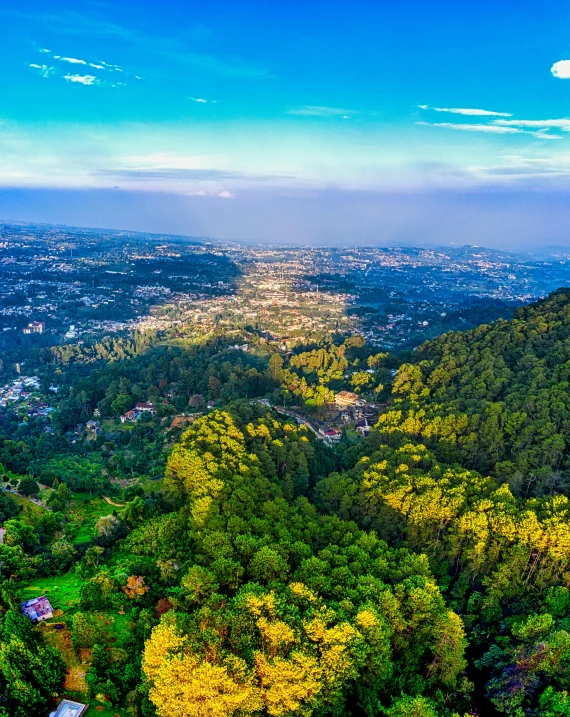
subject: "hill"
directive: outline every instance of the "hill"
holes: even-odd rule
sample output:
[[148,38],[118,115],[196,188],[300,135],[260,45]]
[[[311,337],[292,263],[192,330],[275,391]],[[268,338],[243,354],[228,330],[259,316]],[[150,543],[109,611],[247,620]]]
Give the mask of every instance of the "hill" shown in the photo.
[[[570,506],[567,475],[569,442],[570,294],[562,290],[504,320],[460,334],[446,334],[421,346],[396,372],[387,406],[365,440],[344,434],[338,445],[329,448],[305,427],[278,415],[269,404],[245,396],[292,394],[301,410],[307,380],[325,396],[350,366],[364,376],[363,366],[380,364],[383,380],[391,381],[385,354],[370,355],[362,340],[294,354],[287,359],[237,358],[216,346],[164,347],[100,367],[80,379],[59,408],[52,441],[60,444],[83,407],[94,401],[114,429],[82,442],[87,455],[67,452],[43,461],[42,508],[6,497],[4,541],[0,546],[0,599],[3,612],[0,640],[0,713],[18,717],[31,707],[44,710],[69,674],[81,673],[81,698],[121,716],[224,717],[462,717],[505,714],[517,717],[563,717],[570,714]],[[186,403],[213,384],[219,408],[198,416],[184,432],[172,431],[170,401]],[[119,431],[113,406],[151,392],[160,411]],[[20,599],[46,593],[58,616],[35,628],[18,615]],[[378,395],[388,395],[377,375],[371,385]]]

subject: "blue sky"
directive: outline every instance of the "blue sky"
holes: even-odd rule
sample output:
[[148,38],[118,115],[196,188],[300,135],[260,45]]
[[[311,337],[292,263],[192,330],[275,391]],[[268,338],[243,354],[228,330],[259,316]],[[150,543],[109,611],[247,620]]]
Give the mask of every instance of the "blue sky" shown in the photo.
[[[0,13],[3,41],[0,50],[0,214],[1,218],[59,221],[281,241],[356,241],[439,240],[463,242],[461,222],[442,221],[450,214],[478,209],[480,233],[491,243],[510,243],[522,230],[524,243],[564,243],[567,218],[561,196],[570,186],[570,5],[562,2],[363,2],[277,1],[213,2],[31,2],[2,0]],[[409,222],[414,206],[422,206],[417,225]],[[530,223],[529,206],[537,208]]]

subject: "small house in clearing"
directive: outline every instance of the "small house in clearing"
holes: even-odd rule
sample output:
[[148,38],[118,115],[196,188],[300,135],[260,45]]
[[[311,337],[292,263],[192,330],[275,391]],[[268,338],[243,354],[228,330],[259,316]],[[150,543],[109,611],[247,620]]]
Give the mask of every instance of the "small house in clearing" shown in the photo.
[[28,617],[33,622],[39,622],[53,618],[53,609],[49,601],[45,595],[40,597],[31,599],[22,603],[22,614]]

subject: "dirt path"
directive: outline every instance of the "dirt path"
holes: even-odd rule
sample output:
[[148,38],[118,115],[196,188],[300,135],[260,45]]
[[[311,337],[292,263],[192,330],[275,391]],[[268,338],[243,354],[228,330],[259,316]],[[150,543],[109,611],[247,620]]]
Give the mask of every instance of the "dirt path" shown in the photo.
[[124,507],[125,505],[125,503],[118,503],[113,501],[109,498],[107,496],[103,496],[103,499],[109,504],[116,507]]

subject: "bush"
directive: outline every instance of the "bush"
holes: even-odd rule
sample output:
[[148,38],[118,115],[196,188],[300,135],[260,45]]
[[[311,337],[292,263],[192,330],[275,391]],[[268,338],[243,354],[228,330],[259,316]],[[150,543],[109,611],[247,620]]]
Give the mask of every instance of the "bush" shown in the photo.
[[20,480],[18,488],[19,492],[27,496],[37,496],[39,493],[39,486],[37,482],[34,478],[30,476],[26,476]]

